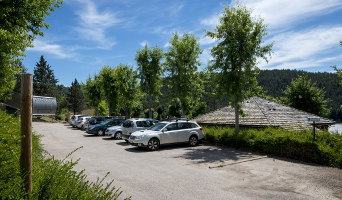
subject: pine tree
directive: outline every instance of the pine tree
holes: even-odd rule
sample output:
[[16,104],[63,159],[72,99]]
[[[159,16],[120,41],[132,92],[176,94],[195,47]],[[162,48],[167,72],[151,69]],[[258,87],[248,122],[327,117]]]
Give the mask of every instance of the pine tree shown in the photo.
[[41,56],[39,62],[37,62],[35,69],[34,67],[33,84],[33,91],[34,95],[45,96],[55,96],[56,92],[56,87],[57,80],[54,75],[54,73],[50,66],[47,62],[43,56]]
[[67,98],[68,105],[70,110],[73,111],[74,114],[81,112],[84,107],[84,96],[80,85],[77,80],[76,78],[71,84]]

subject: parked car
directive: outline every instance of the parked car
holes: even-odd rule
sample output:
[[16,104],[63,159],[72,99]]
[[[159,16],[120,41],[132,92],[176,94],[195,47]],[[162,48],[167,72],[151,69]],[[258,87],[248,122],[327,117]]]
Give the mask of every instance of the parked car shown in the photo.
[[121,138],[125,140],[127,143],[131,133],[132,133],[136,131],[148,129],[150,127],[154,125],[155,120],[146,118],[134,118],[123,121],[122,130]]
[[123,127],[121,123],[120,125],[116,126],[114,126],[107,128],[105,135],[107,135],[115,139],[121,139],[122,131]]
[[93,117],[92,117],[88,120],[85,122],[83,130],[87,130],[88,129],[92,126],[98,124],[99,124],[104,121],[110,119],[114,118],[116,117],[108,116],[95,116]]
[[75,123],[76,127],[82,129],[84,129],[85,122],[89,120],[91,117],[92,116],[81,116],[83,117],[78,117],[77,121]]
[[102,122],[98,124],[96,124],[92,126],[88,129],[86,131],[87,133],[97,135],[105,135],[106,129],[113,126],[117,126],[121,124],[125,120],[121,118],[112,118],[114,119],[109,119]]
[[74,127],[75,127],[76,121],[79,119],[77,118],[84,116],[82,115],[72,115],[69,120],[69,124]]
[[145,130],[137,131],[131,134],[129,138],[129,142],[134,145],[141,147],[146,147],[150,150],[157,150],[160,145],[166,144],[179,143],[183,143],[187,142],[191,146],[197,146],[198,142],[204,139],[202,128],[195,122],[183,120],[181,121],[166,121],[158,123],[149,129]]

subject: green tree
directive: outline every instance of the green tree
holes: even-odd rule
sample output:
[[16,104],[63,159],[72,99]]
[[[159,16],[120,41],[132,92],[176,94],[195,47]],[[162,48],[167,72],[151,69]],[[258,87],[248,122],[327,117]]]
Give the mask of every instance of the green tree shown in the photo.
[[69,108],[74,114],[78,113],[82,111],[84,107],[84,96],[80,85],[77,80],[76,78],[71,84],[67,98]]
[[270,53],[272,45],[262,45],[263,39],[266,34],[266,27],[261,19],[257,20],[251,16],[251,12],[244,7],[236,6],[238,7],[225,7],[219,22],[215,30],[207,32],[207,35],[212,38],[218,40],[218,44],[212,48],[211,53],[214,59],[213,62],[212,69],[219,73],[219,82],[223,92],[227,96],[228,102],[235,110],[235,132],[239,134],[239,115],[243,112],[241,109],[241,103],[247,98],[255,93],[254,90],[259,89],[256,78],[258,73],[257,62],[257,58],[260,57],[266,59],[266,55]]
[[32,0],[28,1],[8,0],[2,0],[0,3],[0,66],[0,101],[8,97],[12,91],[15,85],[16,75],[21,71],[20,64],[20,57],[24,55],[25,49],[31,45],[34,38],[38,35],[43,35],[41,28],[47,28],[48,26],[44,21],[47,16],[57,7],[61,4],[61,0]]
[[85,85],[85,97],[87,101],[88,106],[95,108],[95,114],[98,115],[103,115],[100,113],[103,113],[103,106],[108,106],[107,102],[106,104],[102,103],[101,107],[100,104],[104,99],[101,91],[101,84],[100,79],[98,76],[94,76],[94,78],[88,78]]
[[307,111],[307,112],[323,116],[327,116],[331,110],[328,105],[328,101],[325,99],[325,95],[323,90],[318,88],[314,83],[310,81],[307,76],[299,76],[298,78],[293,80],[288,86],[284,92],[284,100],[287,105],[291,106],[300,110]]
[[56,96],[57,80],[54,75],[54,73],[50,66],[44,58],[45,57],[41,56],[39,62],[36,63],[36,67],[34,68],[33,83],[33,93],[34,95],[47,96]]
[[119,94],[118,88],[117,85],[117,78],[116,74],[115,69],[108,66],[104,66],[101,70],[99,74],[99,78],[101,89],[104,95],[104,97],[108,104],[109,109],[109,113],[110,115],[114,115],[118,114],[119,110],[118,100]]
[[130,67],[126,65],[120,64],[114,68],[114,73],[116,77],[116,85],[115,83],[118,93],[118,103],[120,114],[126,116],[126,118],[130,118],[132,114],[133,110],[134,110],[139,107],[140,107],[141,101],[141,91],[139,90],[138,77],[137,73]]
[[194,35],[188,34],[184,34],[183,36],[179,36],[176,32],[171,39],[170,44],[171,45],[168,51],[165,55],[165,69],[167,77],[167,84],[169,88],[170,99],[174,99],[179,98],[182,106],[183,113],[191,117],[193,112],[201,101],[201,97],[203,88],[199,81],[199,76],[197,72],[197,69],[200,63],[199,60],[199,55],[201,54],[201,50],[198,41]]
[[140,83],[142,91],[146,94],[147,98],[148,110],[148,116],[153,119],[152,112],[152,107],[155,101],[160,94],[161,84],[162,66],[161,61],[163,56],[163,52],[159,47],[152,48],[148,48],[146,44],[145,47],[137,51],[136,57],[136,61],[138,65],[138,69],[140,78]]
[[120,64],[114,68],[108,67],[110,66],[105,66],[101,71],[99,75],[101,90],[108,104],[109,108],[109,115],[125,115],[126,117],[130,117],[132,113],[136,108],[140,107],[140,100],[141,94],[138,83],[137,75],[132,68],[126,65]]

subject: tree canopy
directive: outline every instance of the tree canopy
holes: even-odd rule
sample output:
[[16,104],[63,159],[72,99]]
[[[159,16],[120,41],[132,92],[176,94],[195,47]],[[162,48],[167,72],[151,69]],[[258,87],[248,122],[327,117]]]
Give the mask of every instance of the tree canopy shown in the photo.
[[61,4],[62,0],[32,0],[28,1],[10,0],[2,0],[0,3],[0,73],[0,100],[4,100],[11,92],[15,84],[15,77],[20,71],[20,57],[23,56],[26,48],[32,45],[33,39],[38,35],[43,35],[42,28],[47,28],[48,24],[44,20],[53,10]]
[[70,110],[72,110],[74,114],[78,113],[82,111],[84,107],[84,96],[80,85],[77,80],[76,78],[71,84],[70,89],[69,87],[69,92],[67,96],[67,100],[68,104]]
[[33,81],[33,93],[34,95],[45,96],[54,96],[56,95],[57,83],[58,82],[51,67],[47,62],[43,56],[41,56],[39,62],[36,63],[36,67],[34,68]]
[[190,117],[191,117],[194,110],[200,103],[201,96],[203,91],[202,84],[200,84],[199,76],[197,70],[200,63],[199,60],[199,56],[202,51],[199,45],[199,43],[195,36],[190,34],[184,34],[183,36],[179,36],[176,32],[171,39],[170,44],[171,45],[165,55],[165,70],[167,78],[167,84],[168,86],[170,99],[174,99],[178,98],[180,100],[184,113]]
[[285,103],[295,108],[315,114],[323,116],[327,116],[329,112],[328,102],[325,98],[325,95],[323,90],[319,88],[305,76],[300,76],[291,82],[286,89],[284,93]]
[[136,56],[136,60],[138,67],[140,82],[141,90],[146,93],[149,112],[149,117],[152,118],[152,109],[155,99],[160,95],[161,83],[161,77],[163,69],[162,66],[163,51],[159,47],[149,48],[146,46],[143,48],[138,50]]
[[236,132],[239,132],[239,111],[241,114],[241,102],[255,93],[258,88],[257,85],[257,79],[258,69],[256,64],[259,57],[266,59],[266,56],[271,52],[271,45],[263,45],[263,40],[266,34],[266,27],[261,19],[255,19],[251,16],[251,12],[247,8],[238,6],[236,7],[225,7],[219,22],[214,31],[207,32],[208,36],[218,41],[218,44],[212,48],[211,53],[214,59],[211,68],[219,73],[219,80],[223,93],[227,98],[229,103],[235,108],[235,127]]

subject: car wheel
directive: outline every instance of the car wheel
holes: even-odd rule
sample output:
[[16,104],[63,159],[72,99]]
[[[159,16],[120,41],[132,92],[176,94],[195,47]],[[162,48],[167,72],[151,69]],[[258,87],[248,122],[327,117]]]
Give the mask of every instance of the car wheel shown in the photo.
[[114,136],[114,139],[118,140],[121,139],[121,132],[116,132]]
[[196,146],[198,144],[198,140],[197,136],[193,135],[189,138],[189,142],[190,146]]
[[101,136],[102,135],[103,136],[104,135],[104,131],[102,130],[98,130],[98,134],[97,135]]
[[157,138],[154,138],[150,139],[147,146],[149,150],[154,151],[158,150],[160,145],[160,143],[158,139]]

